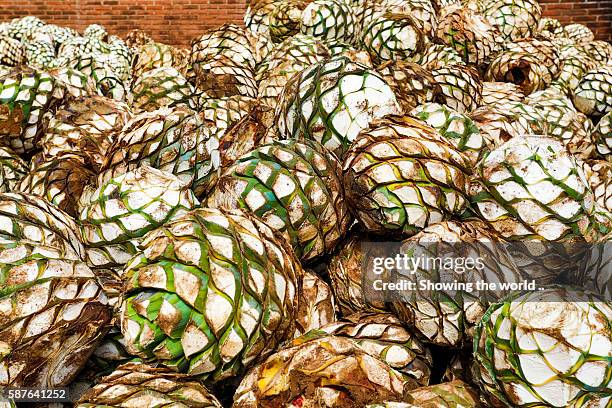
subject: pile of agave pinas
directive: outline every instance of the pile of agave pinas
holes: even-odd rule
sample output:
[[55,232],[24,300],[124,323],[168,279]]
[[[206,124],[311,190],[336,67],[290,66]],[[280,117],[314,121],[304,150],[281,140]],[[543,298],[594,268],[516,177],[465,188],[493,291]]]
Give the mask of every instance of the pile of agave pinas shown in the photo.
[[[137,29],[122,39],[94,23],[81,33],[29,16],[0,24],[0,388],[68,388],[75,407],[221,407],[612,407],[612,251],[605,246],[612,238],[612,44],[595,40],[589,27],[544,18],[536,0],[252,0],[242,26],[229,24],[204,32],[186,49],[160,43]],[[459,242],[484,253],[483,279],[538,282],[538,291],[521,291],[498,297],[439,292],[428,298],[376,299],[362,279],[377,253],[367,242],[393,242],[403,248],[436,248],[448,254]],[[429,268],[418,273],[440,281],[460,279],[458,272]],[[15,407],[15,401],[0,400],[0,407]]]

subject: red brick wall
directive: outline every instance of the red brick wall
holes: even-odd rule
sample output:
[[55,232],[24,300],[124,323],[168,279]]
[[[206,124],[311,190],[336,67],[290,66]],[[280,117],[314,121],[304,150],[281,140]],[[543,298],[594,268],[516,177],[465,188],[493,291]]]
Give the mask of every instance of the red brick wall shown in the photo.
[[[122,35],[134,28],[140,28],[151,34],[158,41],[176,45],[188,45],[190,40],[206,29],[227,22],[240,23],[248,0],[0,0],[0,19],[9,19],[31,14],[36,15],[48,22],[73,27],[80,30],[92,23],[102,24],[112,33]],[[578,22],[588,25],[596,34],[598,39],[612,40],[612,0],[540,0],[545,15],[557,18],[563,23]]]

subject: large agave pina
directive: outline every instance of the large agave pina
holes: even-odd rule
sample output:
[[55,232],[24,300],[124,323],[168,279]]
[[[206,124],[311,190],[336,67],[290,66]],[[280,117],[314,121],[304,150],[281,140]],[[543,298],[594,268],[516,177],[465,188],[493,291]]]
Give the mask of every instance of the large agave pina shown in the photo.
[[612,151],[612,112],[609,112],[601,118],[592,133],[593,144],[594,143],[596,147],[597,154],[604,158],[608,159]]
[[416,290],[396,291],[391,294],[391,306],[402,322],[429,343],[447,347],[460,348],[470,345],[475,326],[479,321],[491,301],[495,301],[504,296],[503,291],[453,290],[442,290],[436,291],[419,288],[420,283],[424,281],[435,283],[448,282],[458,282],[475,285],[476,282],[520,283],[526,275],[522,273],[496,232],[481,221],[455,222],[450,221],[430,226],[418,234],[402,242],[397,253],[404,254],[413,254],[413,259],[446,259],[462,257],[468,259],[479,260],[481,264],[479,268],[448,269],[433,262],[422,262],[413,270],[395,269],[391,274],[391,281],[409,280],[415,283]]
[[131,111],[127,105],[101,96],[70,98],[59,108],[49,120],[46,131],[39,144],[45,158],[51,158],[66,153],[71,153],[78,151],[80,155],[85,155],[92,166],[97,170],[101,166],[108,149],[113,142],[116,135],[130,119],[132,115]]
[[14,68],[0,77],[0,144],[10,147],[18,154],[29,152],[34,149],[43,131],[42,122],[43,116],[57,101],[55,97],[57,91],[54,79],[47,72],[39,71],[23,66]]
[[532,38],[511,42],[506,45],[507,50],[513,52],[519,52],[526,53],[534,57],[546,68],[544,77],[543,78],[544,83],[549,84],[559,75],[562,63],[560,51],[559,47],[552,41]]
[[601,40],[597,40],[584,45],[583,47],[584,51],[588,53],[593,60],[602,65],[609,63],[612,58],[612,45],[608,42]]
[[462,58],[465,63],[477,65],[488,63],[493,55],[501,49],[501,41],[499,31],[493,26],[481,15],[467,8],[462,7],[460,4],[454,4],[444,8],[440,12],[441,15],[435,36],[445,44],[455,49]]
[[582,78],[573,93],[573,101],[577,109],[581,112],[587,115],[598,116],[602,116],[611,111],[612,111],[612,66],[606,65],[587,72]]
[[396,61],[388,61],[376,68],[386,82],[394,91],[404,113],[408,113],[418,106],[430,101],[435,100],[442,90],[436,83],[431,73],[415,63],[398,60]]
[[355,41],[356,29],[355,18],[353,10],[345,0],[314,0],[303,10],[301,18],[300,32],[303,34],[311,35],[331,44],[338,42],[351,44]]
[[280,343],[293,335],[298,302],[297,285],[303,271],[289,247],[284,245],[264,223],[244,213],[199,208],[147,235],[138,254],[130,261],[124,272],[126,288],[120,319],[127,350],[146,360],[163,364],[185,373],[213,382],[241,374],[244,369],[266,356]]
[[247,210],[257,216],[273,229],[283,234],[287,240],[293,247],[296,254],[302,261],[310,261],[333,250],[348,229],[350,218],[341,185],[341,166],[337,158],[316,142],[308,141],[301,143],[293,140],[275,142],[257,148],[237,160],[220,178],[215,189],[209,195],[206,202],[208,207],[237,208]]
[[401,321],[391,314],[384,313],[359,312],[338,321],[324,326],[319,329],[320,332],[331,334],[335,336],[349,338],[355,340],[364,351],[382,360],[395,369],[403,373],[407,377],[415,379],[421,387],[430,384],[433,359],[430,350],[408,330],[404,328]]
[[10,192],[14,191],[15,187],[28,172],[28,168],[26,162],[23,160],[9,148],[0,147],[0,193]]
[[546,81],[548,70],[535,56],[525,52],[509,51],[500,52],[493,60],[486,71],[484,78],[487,81],[510,82],[520,87],[524,95],[528,95],[535,91],[544,89],[551,83]]
[[423,387],[410,391],[404,400],[405,402],[395,402],[385,401],[384,403],[368,405],[365,408],[417,408],[421,407],[442,408],[477,408],[482,406],[479,396],[479,392],[470,385],[460,380],[459,380]]
[[270,25],[269,30],[271,39],[276,43],[281,42],[294,35],[299,33],[302,19],[302,13],[311,1],[301,0],[283,0],[281,1],[277,1],[274,9],[269,15]]
[[[92,79],[99,94],[113,99],[119,101],[125,101],[129,95],[129,87],[127,83],[127,67],[121,70],[115,70],[113,58],[101,53],[89,53],[87,54],[79,54],[60,63],[60,67],[71,68],[80,71]],[[125,64],[122,60],[120,64]]]
[[497,27],[501,33],[504,40],[509,41],[514,41],[519,39],[531,37],[536,32],[542,12],[541,5],[535,0],[485,0],[482,5],[485,17],[489,19],[490,23]]
[[562,36],[563,34],[563,28],[559,20],[552,18],[548,17],[544,17],[539,20],[537,31],[537,35],[544,38],[551,39]]
[[329,47],[321,40],[311,35],[297,34],[274,46],[270,53],[257,65],[256,78],[259,82],[266,73],[288,61],[294,62],[297,66],[305,67],[321,61],[330,57],[331,55]]
[[18,185],[15,190],[41,197],[65,211],[73,217],[78,216],[77,203],[84,188],[95,180],[95,175],[86,157],[77,153],[64,153],[39,163],[34,163],[31,169]]
[[54,67],[57,63],[55,46],[52,39],[48,36],[39,36],[41,39],[31,39],[25,43],[25,54],[28,65],[34,68],[43,70]]
[[58,67],[60,68],[51,69],[47,71],[61,88],[65,91],[65,97],[78,98],[87,96],[92,97],[99,95],[96,84],[92,78],[80,71],[72,68],[64,67]]
[[0,329],[0,387],[63,387],[73,380],[104,333],[111,317],[106,298],[100,289],[92,272],[82,261],[84,250],[75,233],[77,226],[70,216],[44,200],[30,195],[7,193],[0,195],[0,236],[3,240],[0,244],[0,319],[3,323]]
[[250,32],[258,36],[269,36],[270,15],[276,7],[276,0],[250,0],[246,11],[245,12],[243,20],[245,25]]
[[408,117],[397,117],[393,116],[375,122],[370,129],[363,132],[349,150],[343,165],[345,187],[349,206],[368,231],[379,234],[412,235],[426,227],[462,213],[467,205],[467,180],[470,166],[467,157],[436,131],[419,120]]
[[153,111],[163,107],[169,107],[182,106],[193,109],[197,109],[194,96],[195,91],[193,87],[181,73],[174,68],[165,67],[151,70],[146,72],[135,80],[131,90],[133,99],[132,106],[135,111]]
[[488,145],[488,141],[480,132],[480,131],[473,121],[467,116],[459,113],[443,105],[435,103],[427,103],[412,110],[411,114],[420,119],[438,131],[444,137],[450,141],[459,151],[464,152],[474,166],[486,150],[490,149],[494,146]]
[[186,375],[174,372],[169,369],[141,363],[128,363],[119,367],[109,375],[102,378],[99,383],[84,394],[75,405],[76,408],[82,408],[130,406],[134,407],[171,406],[177,408],[197,407],[202,408],[222,408],[221,403],[198,381]]
[[192,43],[191,61],[196,77],[196,84],[198,89],[204,92],[210,97],[220,97],[238,95],[257,97],[257,88],[254,71],[256,62],[253,48],[254,40],[246,30],[233,24],[227,24],[216,29],[209,30],[198,39]]
[[29,34],[38,28],[45,25],[43,21],[37,17],[33,16],[27,16],[20,18],[16,18],[10,21],[8,28],[7,34],[11,37],[20,40],[27,38]]
[[146,112],[136,116],[129,122],[125,126],[117,136],[115,141],[108,149],[99,177],[99,184],[145,164],[175,175],[185,183],[191,184],[198,174],[208,174],[218,160],[216,151],[218,144],[215,136],[204,131],[201,119],[190,109],[181,107],[171,109],[165,108],[151,112]]
[[573,268],[581,268],[578,264],[586,247],[580,244],[594,237],[594,198],[583,171],[574,157],[569,154],[561,142],[550,138],[538,136],[526,136],[514,138],[486,155],[477,167],[476,180],[472,185],[470,193],[473,208],[481,218],[490,224],[504,238],[514,242],[513,247],[525,258],[524,262],[534,262],[532,266],[523,265],[533,276],[555,278]]
[[405,376],[382,360],[362,349],[357,341],[349,337],[342,337],[313,331],[293,341],[271,356],[261,364],[254,367],[246,374],[236,392],[234,399],[234,408],[270,408],[282,406],[295,407],[323,406],[344,408],[357,407],[389,400],[403,400],[407,391],[418,387],[416,380]]
[[146,233],[183,214],[199,204],[187,185],[172,175],[147,166],[143,166],[101,184],[94,190],[90,188],[84,191],[79,203],[79,216],[82,238],[87,248],[87,258],[90,265],[96,268],[113,268],[122,267],[136,251],[137,244]]
[[589,293],[562,287],[553,287],[542,291],[532,292],[516,295],[491,306],[476,329],[474,341],[475,372],[481,388],[494,406],[504,407],[604,407],[610,405],[612,385],[612,332],[611,325],[612,309],[609,303]]
[[454,65],[431,71],[435,81],[440,86],[441,92],[435,101],[444,104],[460,113],[467,113],[473,111],[481,105],[482,101],[482,93],[483,87],[481,77],[474,67]]
[[286,85],[277,108],[277,122],[280,135],[284,138],[296,139],[294,138],[314,139],[341,157],[363,128],[367,128],[372,120],[391,114],[400,114],[400,107],[393,92],[377,72],[346,57],[337,57],[328,61],[316,64],[293,77]]
[[370,55],[372,59],[379,63],[391,60],[404,60],[417,59],[424,49],[426,38],[417,20],[408,14],[393,14],[389,13],[381,16],[366,27],[361,37],[361,45]]

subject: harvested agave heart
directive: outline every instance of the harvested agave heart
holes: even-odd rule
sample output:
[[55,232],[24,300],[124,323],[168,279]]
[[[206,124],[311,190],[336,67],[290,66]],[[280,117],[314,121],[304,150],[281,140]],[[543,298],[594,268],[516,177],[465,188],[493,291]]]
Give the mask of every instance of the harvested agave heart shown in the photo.
[[289,38],[276,46],[268,56],[257,66],[258,92],[258,96],[263,103],[275,109],[278,102],[279,96],[282,92],[288,80],[294,75],[313,64],[320,62],[330,57],[330,50],[323,42],[313,36],[300,34]]
[[134,54],[134,58],[132,64],[132,72],[134,78],[140,78],[144,73],[157,68],[176,68],[180,73],[186,77],[190,77],[189,72],[189,57],[188,52],[168,45],[150,41],[136,48]]
[[587,72],[582,78],[573,93],[573,101],[577,109],[585,114],[600,117],[612,111],[612,66],[605,65]]
[[58,91],[55,81],[52,76],[45,72],[23,66],[12,69],[0,77],[0,144],[9,147],[18,154],[27,153],[33,151],[43,133],[42,120],[44,115],[57,101]]
[[362,133],[347,153],[343,167],[344,184],[348,203],[356,217],[369,232],[389,236],[411,236],[424,228],[460,214],[467,208],[467,183],[470,165],[466,156],[434,129],[415,118],[390,116],[374,123],[370,128]]
[[393,14],[389,13],[379,17],[366,27],[361,39],[362,48],[367,51],[375,62],[381,63],[391,60],[407,60],[418,58],[421,54],[425,46],[425,37],[417,21],[410,14]]
[[355,41],[356,32],[355,17],[352,8],[342,0],[314,0],[302,11],[300,31],[303,34],[311,35],[331,44],[339,42],[352,43]]
[[524,95],[528,95],[535,91],[544,89],[549,85],[552,78],[547,82],[545,81],[550,77],[545,67],[535,56],[523,51],[509,51],[500,52],[493,60],[489,66],[484,77],[486,81],[509,82],[519,86]]
[[269,29],[270,37],[274,43],[279,43],[292,36],[299,33],[302,19],[302,13],[311,1],[293,0],[283,0],[276,2],[275,8],[271,11],[269,19]]
[[275,8],[277,1],[275,0],[250,0],[244,15],[244,24],[254,35],[269,36],[270,15]]
[[148,234],[142,243],[141,250],[129,263],[124,271],[125,293],[120,315],[121,330],[124,336],[127,351],[147,361],[162,364],[212,383],[239,375],[250,366],[269,355],[279,344],[293,336],[299,301],[296,289],[303,270],[290,249],[265,224],[245,213],[198,208]]
[[22,65],[25,61],[25,51],[24,47],[22,43],[16,39],[4,35],[0,35],[0,65],[11,67]]
[[191,61],[196,77],[196,87],[210,97],[217,98],[238,95],[256,98],[257,94],[257,85],[255,79],[255,57],[252,44],[253,38],[241,27],[231,24],[227,24],[217,29],[209,30],[198,39],[192,43]]
[[597,154],[605,158],[608,158],[612,152],[612,112],[609,112],[601,118],[594,130],[592,134],[593,142],[596,146]]
[[515,41],[522,38],[528,38],[532,36],[537,29],[542,13],[542,8],[536,0],[486,0],[482,2],[483,15],[489,20],[489,22],[498,28],[504,40],[509,41]]
[[76,235],[77,226],[67,214],[42,199],[30,195],[5,193],[0,196],[0,309],[0,386],[49,388],[68,385],[84,365],[89,354],[104,334],[111,316],[106,297],[100,289],[92,272],[83,262],[84,249]]
[[455,65],[433,70],[432,72],[435,82],[441,87],[441,92],[434,101],[444,104],[460,113],[468,113],[474,110],[480,106],[482,102],[482,92],[483,88],[482,81],[479,74],[473,67]]
[[25,242],[50,248],[58,252],[61,259],[79,261],[85,259],[85,250],[78,235],[78,227],[70,216],[42,198],[32,195],[20,193],[5,193],[0,195],[0,214],[2,222],[0,224],[0,236],[4,244]]
[[482,406],[478,391],[469,384],[459,380],[423,387],[410,391],[404,402],[392,402],[388,401],[378,404],[367,405],[366,408],[417,408],[421,407],[432,408],[477,408]]
[[108,329],[111,313],[107,300],[91,270],[82,261],[66,259],[60,251],[50,247],[21,241],[12,242],[3,240],[0,244],[0,283],[2,290],[0,298],[0,386],[49,388],[67,386],[76,376],[97,344]]
[[379,246],[369,244],[373,239],[355,227],[349,234],[349,238],[339,244],[339,248],[330,260],[326,271],[329,276],[334,294],[340,313],[345,316],[360,312],[386,312],[385,302],[377,296],[372,286],[364,281],[364,271],[373,270],[375,258],[386,256]]
[[299,142],[290,140],[274,142],[257,148],[240,158],[220,177],[216,187],[207,198],[206,206],[218,208],[249,210],[273,229],[283,234],[301,261],[308,262],[325,254],[330,253],[346,232],[351,220],[341,185],[340,173],[341,169],[338,159],[317,143],[312,141]]
[[131,88],[133,101],[132,106],[135,111],[153,111],[165,107],[183,106],[192,109],[196,109],[195,89],[177,69],[170,67],[164,67],[148,71],[141,76],[137,78]]
[[589,293],[562,287],[554,287],[544,291],[520,294],[491,306],[477,328],[474,340],[475,373],[480,386],[488,400],[495,406],[507,407],[554,406],[556,407],[605,406],[611,401],[612,365],[609,359],[612,346],[612,334],[610,322],[612,312],[609,303]]
[[[273,129],[270,125],[274,119],[274,110],[264,105],[250,107],[248,111],[233,112],[227,111],[220,105],[218,109],[227,113],[229,117],[222,115],[217,119],[221,126],[217,129],[214,124],[207,125],[207,131],[219,135],[219,164],[213,162],[213,167],[218,166],[217,171],[200,172],[192,187],[196,196],[201,198],[206,197],[215,186],[220,176],[241,157],[252,151],[257,147],[271,143],[274,137]],[[224,120],[233,121],[234,114],[245,115],[237,121],[228,123]],[[230,126],[224,129],[226,125]]]
[[362,129],[367,128],[372,120],[391,114],[400,114],[400,107],[392,90],[374,70],[355,62],[346,57],[336,57],[328,61],[316,64],[295,75],[286,85],[277,108],[277,124],[281,137],[287,139],[313,139],[320,143],[341,158]]
[[473,64],[477,66],[489,62],[493,55],[500,51],[502,46],[499,31],[486,20],[483,16],[457,4],[453,4],[440,10],[440,20],[436,32],[436,37],[448,46],[454,48],[461,57],[465,63]]
[[492,145],[487,144],[487,139],[481,135],[480,131],[473,121],[467,116],[459,113],[443,105],[432,103],[426,103],[413,110],[409,113],[422,120],[436,130],[469,158],[470,162],[474,165],[479,161],[484,152],[492,148]]

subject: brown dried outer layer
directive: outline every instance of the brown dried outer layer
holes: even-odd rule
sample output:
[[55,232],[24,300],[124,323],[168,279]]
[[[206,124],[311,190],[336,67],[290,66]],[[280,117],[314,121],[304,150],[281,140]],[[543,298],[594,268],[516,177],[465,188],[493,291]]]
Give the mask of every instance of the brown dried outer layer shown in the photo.
[[[22,370],[16,377],[10,379],[9,386],[14,387],[61,387],[70,384],[84,365],[107,330],[103,329],[110,321],[112,317],[110,309],[106,305],[96,302],[92,302],[84,306],[77,319],[69,322],[62,321],[51,326],[51,328],[27,342],[20,343],[4,357],[0,361],[8,366],[25,366],[31,368]],[[24,333],[11,333],[11,325],[7,328],[0,324],[0,344],[5,343],[9,345],[22,338]],[[62,370],[67,372],[65,376],[56,376]]]

